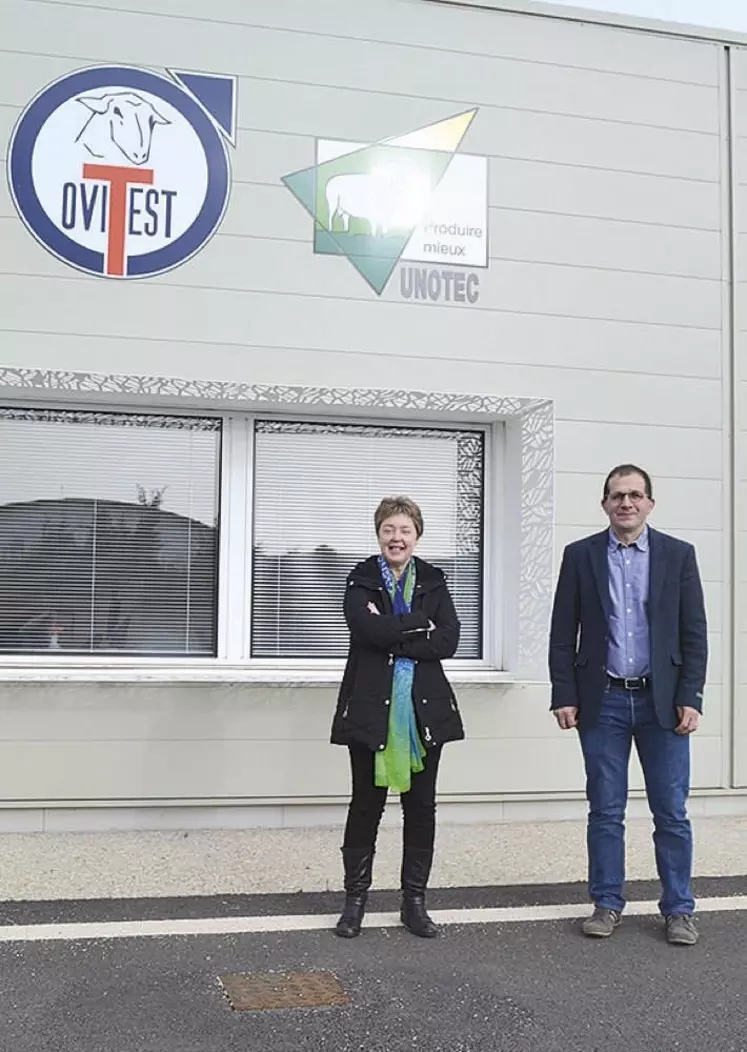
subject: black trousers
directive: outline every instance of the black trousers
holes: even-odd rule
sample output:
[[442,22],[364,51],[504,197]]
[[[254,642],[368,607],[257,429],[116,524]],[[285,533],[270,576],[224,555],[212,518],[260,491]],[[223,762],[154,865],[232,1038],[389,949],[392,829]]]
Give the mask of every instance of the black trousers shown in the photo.
[[[349,746],[352,781],[352,795],[348,810],[343,846],[347,848],[373,848],[389,790],[374,785],[374,752],[362,746]],[[432,849],[435,837],[436,782],[442,746],[435,746],[427,751],[424,761],[424,771],[412,774],[411,789],[400,796],[403,814],[403,843],[405,847]]]

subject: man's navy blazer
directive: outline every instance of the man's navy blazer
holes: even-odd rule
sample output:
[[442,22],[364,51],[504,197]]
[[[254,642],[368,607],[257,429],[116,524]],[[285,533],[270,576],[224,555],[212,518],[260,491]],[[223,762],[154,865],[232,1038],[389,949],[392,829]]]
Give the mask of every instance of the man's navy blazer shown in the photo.
[[[689,706],[701,712],[707,663],[707,630],[702,588],[693,546],[649,527],[649,589],[647,607],[650,637],[650,681],[657,718],[662,727],[673,728],[678,723],[676,707]],[[609,583],[608,554],[608,529],[568,545],[564,552],[555,597],[551,624],[549,660],[552,689],[551,709],[572,706],[578,707],[579,728],[592,727],[597,721],[607,681],[608,624],[611,604]]]

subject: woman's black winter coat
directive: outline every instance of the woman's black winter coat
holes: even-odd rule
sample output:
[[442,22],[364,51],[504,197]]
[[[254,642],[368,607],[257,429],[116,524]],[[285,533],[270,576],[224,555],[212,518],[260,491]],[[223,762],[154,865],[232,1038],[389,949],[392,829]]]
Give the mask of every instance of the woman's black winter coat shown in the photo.
[[[380,750],[386,747],[394,665],[395,657],[414,658],[413,701],[421,738],[426,749],[450,741],[464,738],[463,726],[455,696],[441,666],[441,660],[454,656],[459,642],[460,625],[442,570],[416,557],[416,583],[410,615],[394,615],[389,595],[383,584],[376,556],[372,556],[355,567],[348,577],[344,601],[344,613],[351,635],[349,652],[332,727],[331,743],[342,745],[363,745],[372,750]],[[367,608],[371,601],[380,612],[376,616]],[[427,631],[430,621],[436,629]]]

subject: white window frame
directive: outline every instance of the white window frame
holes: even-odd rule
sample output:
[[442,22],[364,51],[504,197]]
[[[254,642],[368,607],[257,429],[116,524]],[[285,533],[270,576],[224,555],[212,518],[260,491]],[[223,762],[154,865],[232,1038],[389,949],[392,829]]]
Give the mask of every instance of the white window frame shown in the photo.
[[[251,656],[251,594],[252,572],[254,446],[255,421],[268,419],[296,423],[334,423],[397,428],[436,427],[440,430],[472,431],[484,434],[484,461],[482,525],[483,564],[481,625],[483,658],[455,659],[446,663],[449,669],[502,671],[502,605],[488,603],[487,595],[502,595],[503,546],[495,540],[501,535],[500,525],[494,522],[492,510],[502,483],[504,438],[502,424],[410,421],[394,417],[383,419],[366,416],[347,417],[262,412],[255,414],[228,414],[223,417],[222,486],[221,501],[219,607],[218,657],[231,665],[266,671],[275,669],[302,670],[329,670],[341,674],[345,659],[255,658]],[[372,529],[371,550],[376,547]]]
[[88,655],[0,655],[0,681],[37,680],[51,681],[80,680],[123,682],[242,682],[319,685],[338,683],[342,661],[235,659],[239,637],[241,654],[248,654],[251,539],[249,511],[251,507],[253,418],[315,420],[399,426],[486,428],[490,435],[485,452],[483,624],[484,656],[479,662],[466,659],[447,663],[456,682],[536,682],[545,680],[547,627],[553,575],[553,403],[546,399],[415,391],[238,384],[220,381],[176,381],[170,378],[0,368],[0,401],[3,405],[34,406],[70,410],[213,416],[223,419],[221,474],[217,656],[208,658],[179,656],[169,659]]

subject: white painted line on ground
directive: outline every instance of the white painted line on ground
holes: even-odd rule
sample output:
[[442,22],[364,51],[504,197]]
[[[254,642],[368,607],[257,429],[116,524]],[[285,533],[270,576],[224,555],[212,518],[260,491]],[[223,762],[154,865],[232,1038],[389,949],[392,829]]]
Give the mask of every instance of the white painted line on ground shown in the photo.
[[[101,939],[273,933],[322,930],[334,928],[338,915],[313,915],[279,915],[211,918],[17,925],[0,926],[0,942],[65,941]],[[589,915],[590,904],[558,904],[542,906],[432,910],[431,915],[437,923],[452,925],[522,923],[584,918]],[[747,911],[746,895],[700,899],[697,913]],[[369,928],[398,927],[400,922],[398,913],[374,912],[366,914],[365,924]],[[627,904],[626,915],[656,915],[659,911],[654,901],[634,901]]]

